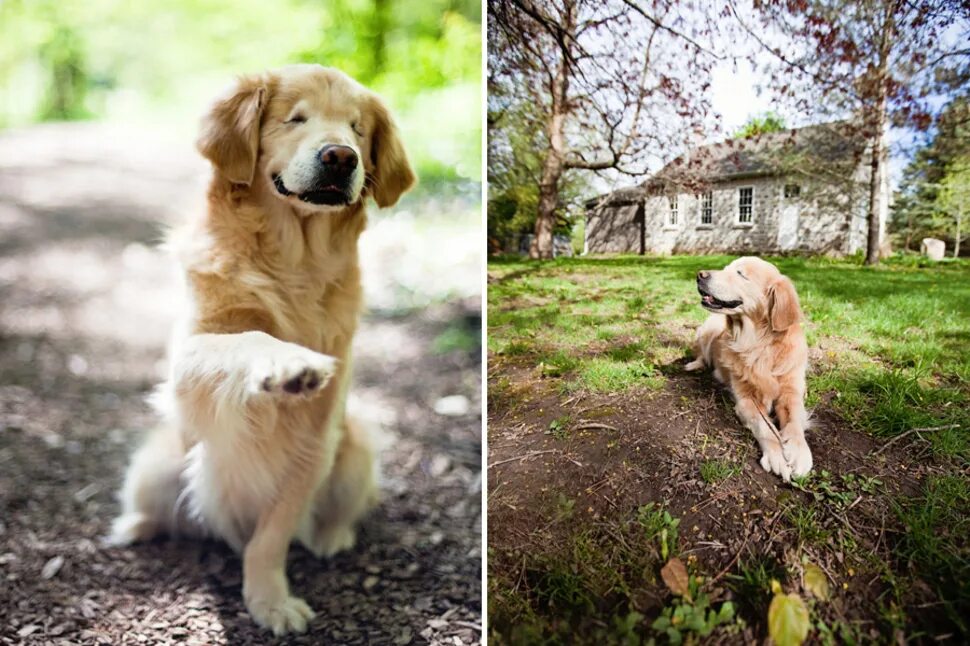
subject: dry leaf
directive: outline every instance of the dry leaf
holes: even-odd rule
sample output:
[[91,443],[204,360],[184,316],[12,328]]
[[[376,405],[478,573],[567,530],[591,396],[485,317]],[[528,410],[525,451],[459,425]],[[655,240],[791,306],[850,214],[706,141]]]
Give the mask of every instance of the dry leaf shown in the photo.
[[41,573],[41,579],[48,580],[55,576],[64,564],[64,557],[59,555],[50,559],[43,567]]
[[670,559],[666,565],[661,570],[661,575],[663,580],[672,593],[681,596],[690,601],[691,597],[689,589],[689,580],[687,570],[680,558],[675,557]]

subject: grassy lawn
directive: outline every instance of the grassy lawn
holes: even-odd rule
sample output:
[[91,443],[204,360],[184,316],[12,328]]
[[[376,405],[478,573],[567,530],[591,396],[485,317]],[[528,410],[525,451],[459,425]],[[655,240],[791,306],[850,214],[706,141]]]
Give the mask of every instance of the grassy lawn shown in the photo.
[[[708,377],[686,377],[682,369],[695,328],[704,318],[693,281],[697,270],[727,265],[732,256],[703,257],[564,259],[546,263],[499,259],[489,264],[488,315],[490,488],[490,626],[497,642],[539,639],[565,642],[569,635],[628,643],[649,639],[764,637],[773,580],[807,602],[814,636],[823,641],[893,641],[896,637],[970,639],[970,438],[970,263],[950,261],[925,267],[915,260],[892,260],[873,270],[847,260],[771,258],[796,284],[806,316],[811,359],[808,401],[817,423],[809,438],[816,452],[816,470],[806,481],[789,486],[758,473],[754,442],[733,417],[728,398]],[[659,573],[673,556],[684,562],[700,590],[680,595]],[[815,595],[815,571],[821,571],[832,593]]]

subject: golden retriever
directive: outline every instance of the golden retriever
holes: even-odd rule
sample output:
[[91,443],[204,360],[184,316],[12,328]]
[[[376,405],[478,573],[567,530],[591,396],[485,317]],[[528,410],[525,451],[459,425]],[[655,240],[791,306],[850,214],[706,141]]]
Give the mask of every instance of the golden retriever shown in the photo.
[[350,369],[350,348],[362,303],[357,243],[366,222],[364,199],[371,198],[381,207],[391,206],[416,181],[391,115],[379,97],[336,69],[299,65],[241,78],[228,94],[217,100],[203,120],[197,148],[214,166],[204,215],[193,219],[169,240],[179,258],[189,299],[169,347],[170,372],[155,401],[165,420],[133,456],[120,495],[122,511],[113,524],[111,540],[118,545],[147,539],[160,533],[217,536],[242,554],[244,601],[254,621],[278,634],[305,630],[313,612],[303,600],[291,594],[284,568],[289,545],[294,537],[320,557],[354,545],[356,520],[377,502],[375,453],[367,434],[345,416],[345,395]]
[[[704,270],[697,273],[697,288],[701,296],[701,305],[712,313],[696,333],[695,360],[685,366],[690,372],[712,365],[715,378],[728,386],[736,402],[735,412],[759,442],[763,454],[760,463],[765,470],[779,475],[786,481],[806,474],[812,469],[812,455],[805,438],[808,417],[804,405],[808,351],[801,323],[803,316],[793,283],[772,264],[756,257],[742,257],[732,262],[722,270]],[[777,428],[770,418],[773,412],[778,422]]]

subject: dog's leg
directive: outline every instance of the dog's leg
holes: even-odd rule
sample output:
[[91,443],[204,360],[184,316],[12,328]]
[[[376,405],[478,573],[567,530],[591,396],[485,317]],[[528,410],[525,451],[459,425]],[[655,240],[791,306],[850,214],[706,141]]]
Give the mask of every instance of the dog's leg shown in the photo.
[[[325,387],[336,369],[336,359],[293,344],[284,342],[261,332],[246,332],[235,334],[201,334],[188,337],[173,355],[172,375],[158,399],[172,421],[153,432],[132,458],[121,493],[122,514],[114,521],[109,543],[122,544],[149,539],[162,530],[192,530],[183,514],[177,509],[186,445],[220,428],[241,429],[276,413],[271,401],[255,406],[253,401],[276,397],[312,396]],[[241,540],[228,535],[227,540],[241,545]]]
[[369,437],[366,429],[353,419],[347,418],[344,424],[344,432],[329,479],[323,482],[317,491],[315,499],[301,526],[299,536],[301,543],[318,557],[330,557],[342,550],[352,548],[356,539],[355,523],[368,511],[376,505],[378,499],[377,492],[378,468],[373,438]]
[[782,453],[794,476],[803,476],[811,471],[813,464],[812,454],[806,440],[804,432],[808,424],[808,416],[805,410],[803,394],[794,388],[783,388],[775,406],[776,413],[781,427],[780,434],[782,438]]
[[321,438],[312,450],[306,450],[291,463],[273,504],[260,514],[254,532],[243,553],[243,596],[248,610],[257,623],[271,629],[277,636],[291,631],[302,632],[306,630],[307,621],[313,617],[313,612],[303,600],[290,594],[285,568],[286,555],[291,541],[297,533],[301,520],[306,517],[308,501],[312,500],[317,486],[328,479],[333,469],[339,436],[339,423],[343,408],[337,403],[343,395],[343,380],[339,377],[330,382],[319,398],[313,402],[314,409],[313,420],[323,420],[324,428],[313,431]]
[[714,365],[713,352],[713,346],[717,339],[724,330],[726,318],[722,315],[711,314],[697,330],[693,347],[695,359],[685,366],[685,370],[690,371],[700,370],[710,365]]
[[[338,394],[343,390],[339,379],[332,379],[338,371],[336,359],[256,331],[237,334],[208,334],[189,337],[177,354],[173,377],[179,417],[203,437],[217,428],[251,428],[275,423],[278,414],[304,416],[308,441],[289,464],[277,485],[277,494],[270,504],[258,512],[254,531],[243,549],[243,596],[248,610],[256,623],[270,628],[277,636],[291,631],[304,632],[313,612],[303,600],[291,595],[285,571],[286,554],[306,505],[321,478],[325,478],[332,465],[337,431],[331,427],[336,416]],[[308,409],[283,410],[275,403],[298,397],[307,399]]]
[[234,334],[199,334],[188,337],[176,353],[173,369],[173,384],[180,403],[202,396],[208,397],[213,407],[218,409],[227,404],[245,404],[255,396],[266,394],[287,398],[294,395],[314,396],[323,390],[336,372],[337,360],[333,357],[316,352],[299,345],[282,341],[263,332],[252,331]]
[[[735,409],[736,413],[748,429],[752,431],[759,444],[763,454],[760,463],[764,470],[781,476],[786,482],[790,480],[792,470],[783,456],[781,445],[759,411],[757,402],[749,396],[738,397]],[[762,410],[767,414],[768,410],[762,405]]]

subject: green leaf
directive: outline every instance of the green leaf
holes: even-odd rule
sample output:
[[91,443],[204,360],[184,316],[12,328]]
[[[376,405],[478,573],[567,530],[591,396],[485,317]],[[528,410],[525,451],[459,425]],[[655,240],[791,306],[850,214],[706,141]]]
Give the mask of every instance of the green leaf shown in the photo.
[[803,580],[803,584],[806,590],[819,599],[825,601],[829,600],[830,592],[827,577],[821,569],[816,565],[808,563],[804,565]]
[[667,630],[671,626],[671,621],[669,617],[665,616],[660,616],[655,620],[651,626],[652,629],[658,632],[662,632]]
[[808,611],[802,599],[796,594],[776,594],[769,607],[768,616],[769,634],[777,646],[798,646],[803,643],[808,634],[810,627]]
[[725,601],[722,605],[718,614],[718,623],[727,622],[733,619],[734,615],[734,611],[733,604],[729,601]]

